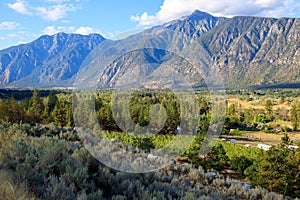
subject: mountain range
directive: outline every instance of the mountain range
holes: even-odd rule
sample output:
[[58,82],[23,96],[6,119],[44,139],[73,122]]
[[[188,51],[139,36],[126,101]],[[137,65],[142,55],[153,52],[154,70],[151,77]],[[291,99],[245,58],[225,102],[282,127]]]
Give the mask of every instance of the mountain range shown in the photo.
[[86,36],[75,34],[58,33],[52,36],[45,35],[30,43],[8,48],[0,51],[0,85],[3,87],[32,87],[61,85],[60,83],[73,77],[78,71],[84,59],[96,46],[105,40],[100,34],[93,34]]
[[[121,40],[114,41],[103,38],[100,34],[83,35],[59,33],[51,36],[45,35],[30,43],[8,48],[0,51],[0,87],[71,87],[77,82],[100,87],[110,88],[127,83],[138,82],[142,79],[147,79],[147,87],[156,87],[155,84],[168,85],[174,85],[177,79],[168,78],[179,72],[192,86],[200,86],[204,84],[217,84],[218,77],[222,77],[224,85],[228,88],[241,88],[288,85],[298,85],[300,81],[300,54],[299,50],[300,44],[300,19],[290,18],[273,18],[238,16],[230,18],[218,17],[197,10],[190,15],[149,29]],[[158,80],[162,82],[154,83]]]

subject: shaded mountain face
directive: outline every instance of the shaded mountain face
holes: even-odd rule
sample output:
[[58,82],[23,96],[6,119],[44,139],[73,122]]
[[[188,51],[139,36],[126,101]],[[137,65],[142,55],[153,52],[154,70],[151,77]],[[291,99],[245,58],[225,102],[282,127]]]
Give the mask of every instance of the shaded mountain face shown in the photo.
[[[75,82],[84,86],[112,88],[123,83],[133,84],[143,78],[145,85],[155,85],[153,80],[161,79],[165,81],[165,77],[177,77],[176,73],[185,77],[187,82],[197,85],[214,84],[218,85],[218,80],[222,79],[226,87],[233,88],[246,88],[252,86],[258,86],[282,84],[292,84],[300,82],[300,58],[299,54],[300,20],[289,18],[236,17],[230,18],[215,17],[200,11],[195,11],[193,14],[144,31],[140,33],[118,41],[105,40],[99,35],[82,36],[73,34],[69,35],[63,33],[52,36],[44,36],[31,43],[7,49],[0,51],[0,82],[2,86],[25,87],[50,86],[71,86]],[[162,84],[182,84],[171,78]]]
[[105,40],[101,35],[95,34],[86,36],[75,34],[58,33],[58,34],[51,36],[45,35],[30,43],[6,49],[0,51],[0,85],[5,86],[10,85],[18,87],[30,87],[60,85],[60,82],[71,78],[77,73],[85,57],[99,44]]

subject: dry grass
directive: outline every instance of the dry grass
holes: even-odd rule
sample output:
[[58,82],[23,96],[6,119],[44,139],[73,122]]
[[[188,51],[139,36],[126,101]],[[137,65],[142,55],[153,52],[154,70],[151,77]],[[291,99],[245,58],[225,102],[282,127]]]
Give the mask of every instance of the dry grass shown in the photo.
[[228,99],[228,103],[229,105],[233,104],[237,105],[241,105],[242,108],[247,109],[264,109],[264,106],[262,105],[257,105],[253,102],[248,101],[244,100],[240,100],[239,98],[230,98]]
[[286,121],[280,120],[277,119],[277,120],[270,122],[267,124],[271,127],[275,127],[273,128],[278,127],[283,127],[281,128],[288,127],[292,127],[292,123],[290,121]]
[[[231,98],[229,98],[228,100],[229,106],[230,104],[241,105],[242,109],[247,109],[264,110],[265,108],[265,101],[261,101],[257,100],[253,101],[241,100],[239,98],[233,97]],[[286,104],[288,103],[279,104],[281,103],[276,103],[273,107],[273,109],[274,111],[278,109],[286,109],[290,110],[291,109],[291,105]]]
[[25,184],[15,184],[12,179],[6,171],[0,171],[0,199],[3,200],[36,200],[37,198],[29,192]]
[[[281,143],[281,139],[284,135],[284,133],[278,134],[270,134],[262,132],[251,132],[243,134],[240,136],[223,136],[226,138],[235,138],[238,144],[244,145],[249,144],[252,146],[250,147],[257,147],[257,145],[261,143],[264,144],[272,145],[276,146]],[[300,133],[288,133],[288,135],[292,141],[296,144],[300,142]]]

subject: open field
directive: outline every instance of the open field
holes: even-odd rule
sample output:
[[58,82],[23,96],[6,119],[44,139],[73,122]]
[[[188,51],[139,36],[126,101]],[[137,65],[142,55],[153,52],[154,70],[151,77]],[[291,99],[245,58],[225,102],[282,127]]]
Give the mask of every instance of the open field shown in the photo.
[[[253,147],[257,147],[258,144],[278,145],[281,141],[281,139],[284,135],[284,133],[277,134],[273,134],[261,132],[247,132],[239,136],[221,136],[224,138],[232,139],[232,138],[236,139],[237,144],[241,144],[243,145],[250,144],[252,148]],[[288,135],[293,142],[294,140],[294,144],[298,144],[300,141],[300,133],[299,133],[291,132],[293,133],[288,133]]]
[[[265,108],[265,101],[259,100],[249,101],[245,100],[241,100],[238,98],[229,98],[228,101],[229,105],[232,104],[240,105],[241,107],[245,109],[249,109],[264,110]],[[290,106],[287,102],[283,103],[276,102],[273,106],[273,109],[274,111],[278,109],[284,109],[282,108],[289,110],[291,109],[291,104]]]

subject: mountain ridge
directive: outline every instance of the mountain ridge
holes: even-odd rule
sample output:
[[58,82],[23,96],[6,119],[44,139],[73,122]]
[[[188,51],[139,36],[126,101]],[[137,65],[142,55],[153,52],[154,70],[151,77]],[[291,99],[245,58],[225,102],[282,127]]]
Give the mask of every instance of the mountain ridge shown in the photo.
[[[38,76],[37,79],[47,82],[53,80],[57,81],[65,79],[76,74],[82,62],[92,49],[106,39],[98,34],[93,34],[86,36],[75,34],[58,33],[51,36],[47,35],[42,36],[35,40],[27,44],[11,47],[0,51],[0,82],[2,86],[23,80],[25,83],[32,80],[30,77],[34,76]],[[69,73],[65,72],[69,71]]]
[[[142,32],[117,41],[107,40],[100,35],[94,34],[88,36],[84,39],[80,35],[60,33],[53,36],[42,36],[31,43],[5,49],[0,51],[0,86],[5,87],[30,87],[29,83],[36,83],[32,85],[49,87],[56,86],[72,86],[81,68],[85,69],[89,63],[100,60],[96,56],[102,56],[101,64],[106,63],[98,72],[100,79],[111,88],[127,70],[133,72],[137,70],[138,64],[130,65],[130,56],[138,55],[141,63],[157,61],[156,66],[146,66],[143,70],[146,74],[153,73],[157,70],[168,75],[161,67],[168,69],[165,64],[170,62],[171,58],[157,55],[164,52],[155,50],[163,49],[165,53],[174,52],[180,55],[197,54],[203,61],[197,61],[197,70],[201,72],[202,76],[213,77],[216,73],[223,77],[227,88],[247,88],[255,86],[294,84],[300,83],[300,72],[299,68],[300,58],[299,54],[300,40],[300,19],[294,18],[272,18],[239,16],[231,18],[216,17],[204,12],[197,10],[190,15],[166,23],[162,25],[153,27]],[[182,71],[191,71],[191,75],[186,75],[193,80],[200,74],[193,72],[191,65],[182,66]],[[126,54],[127,57],[122,57],[127,50],[132,50],[142,48],[140,52]],[[190,47],[191,41],[196,41],[198,45]],[[143,48],[154,48],[154,50],[142,51]],[[126,81],[130,79],[130,76],[121,78]],[[112,60],[119,57],[123,60]],[[41,54],[34,53],[43,51]],[[31,45],[36,43],[39,45]]]

